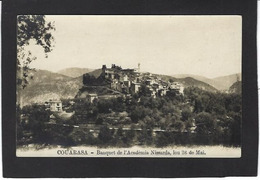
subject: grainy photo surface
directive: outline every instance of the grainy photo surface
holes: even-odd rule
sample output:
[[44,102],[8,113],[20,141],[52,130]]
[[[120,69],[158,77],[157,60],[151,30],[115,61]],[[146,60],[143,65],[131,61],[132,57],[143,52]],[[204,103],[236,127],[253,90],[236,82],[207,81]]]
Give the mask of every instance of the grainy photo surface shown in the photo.
[[146,15],[124,16],[112,15],[108,16],[98,15],[71,16],[51,15],[18,15],[17,20],[17,101],[16,105],[17,131],[16,157],[147,157],[174,158],[178,157],[241,158],[242,84],[241,72],[242,56],[242,17],[233,15],[227,16],[208,16]]

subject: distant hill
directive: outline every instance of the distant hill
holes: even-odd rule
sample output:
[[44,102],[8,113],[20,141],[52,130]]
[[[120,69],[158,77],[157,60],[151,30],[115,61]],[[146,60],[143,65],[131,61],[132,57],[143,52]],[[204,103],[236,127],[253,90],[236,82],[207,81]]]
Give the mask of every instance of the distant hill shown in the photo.
[[88,73],[92,71],[94,71],[94,69],[83,68],[79,68],[73,67],[75,68],[69,68],[63,69],[57,72],[59,74],[60,74],[71,77],[78,77],[86,73]]
[[213,80],[221,86],[220,88],[222,88],[224,90],[228,90],[230,86],[236,82],[237,82],[237,80],[241,81],[241,73],[236,73],[238,74],[233,74],[231,75],[218,77],[213,79]]
[[34,77],[32,78],[34,79],[30,80],[30,84],[41,83],[51,81],[68,80],[72,78],[65,75],[60,74],[51,72],[52,71],[42,70],[35,70],[37,71],[32,71],[30,74]]
[[183,87],[189,87],[194,86],[192,87],[197,87],[204,90],[214,92],[218,90],[216,88],[212,86],[207,83],[204,82],[191,77],[179,78],[174,77],[170,76],[163,75],[159,75],[162,79],[167,81],[171,79],[172,80],[178,82],[179,82],[185,86]]
[[212,86],[217,89],[222,91],[224,90],[228,90],[231,85],[237,81],[237,78],[241,80],[241,73],[237,73],[239,74],[234,74],[226,76],[223,76],[211,79],[203,76],[188,74],[181,74],[173,75],[173,77],[178,78],[183,78],[190,77],[197,80],[204,82]]
[[242,92],[242,82],[240,81],[238,81],[234,83],[229,89],[229,93],[234,93],[241,94]]
[[52,98],[58,99],[63,98],[74,98],[81,87],[82,85],[82,77],[74,78],[70,77],[44,70],[36,70],[38,71],[32,73],[33,75],[33,79],[29,81],[29,84],[19,93],[20,92],[17,93],[22,95],[23,106],[24,105],[35,103],[43,103],[48,100]]
[[171,76],[174,76],[172,77],[179,78],[183,78],[190,77],[196,79],[200,81],[206,82],[207,83],[211,81],[212,79],[202,76],[191,74],[176,74]]
[[191,86],[200,88],[201,89],[208,91],[215,92],[217,91],[217,89],[210,85],[206,83],[195,79],[190,77],[185,77],[187,78],[180,78],[175,81],[182,83],[184,86],[185,87],[191,87]]

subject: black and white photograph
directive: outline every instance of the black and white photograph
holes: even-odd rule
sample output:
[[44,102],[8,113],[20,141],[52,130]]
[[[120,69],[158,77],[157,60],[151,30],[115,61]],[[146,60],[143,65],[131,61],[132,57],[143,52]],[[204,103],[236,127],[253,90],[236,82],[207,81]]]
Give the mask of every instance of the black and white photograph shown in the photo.
[[175,15],[139,15],[131,16],[109,15],[18,15],[17,20],[17,39],[16,124],[16,157],[161,157],[174,158],[178,157],[233,158],[241,158],[242,82],[242,17],[238,15],[191,15],[187,16]]
[[2,155],[3,177],[10,178],[189,178],[241,176],[248,177],[257,176],[259,144],[259,116],[257,75],[257,0],[132,0],[79,0],[75,1],[67,0],[19,0],[7,1],[3,0],[1,24],[2,54],[1,72],[2,96]]

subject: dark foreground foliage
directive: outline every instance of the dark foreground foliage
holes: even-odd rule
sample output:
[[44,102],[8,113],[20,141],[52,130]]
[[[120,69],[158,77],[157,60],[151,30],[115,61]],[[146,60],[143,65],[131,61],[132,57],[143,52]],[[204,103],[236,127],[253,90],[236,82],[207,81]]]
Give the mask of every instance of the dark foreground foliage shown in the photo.
[[90,103],[83,99],[74,99],[75,103],[69,106],[69,100],[63,100],[64,107],[71,111],[75,111],[75,115],[69,120],[56,119],[55,123],[51,124],[49,119],[51,112],[45,110],[45,106],[34,105],[25,107],[22,109],[17,108],[17,140],[18,144],[28,144],[32,143],[43,144],[57,144],[66,146],[87,145],[128,147],[135,145],[144,145],[161,147],[171,145],[213,145],[240,146],[241,142],[241,125],[242,109],[241,94],[236,94],[214,93],[191,87],[192,88],[186,88],[184,96],[173,94],[164,97],[154,98],[147,96],[146,93],[133,95],[131,99],[118,98],[107,100],[101,100]]

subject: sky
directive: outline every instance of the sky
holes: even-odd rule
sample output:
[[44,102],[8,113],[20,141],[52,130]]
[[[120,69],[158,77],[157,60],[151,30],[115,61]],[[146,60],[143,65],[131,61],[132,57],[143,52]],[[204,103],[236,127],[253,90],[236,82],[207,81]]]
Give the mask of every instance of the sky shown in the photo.
[[33,68],[49,70],[55,72],[65,68],[75,67],[95,69],[101,68],[104,63],[109,67],[113,64],[119,65],[123,68],[136,68],[139,62],[141,65],[141,71],[168,75],[181,74],[190,74],[199,75],[211,78],[228,75],[236,73],[241,73],[242,31],[242,20],[241,16],[177,16],[168,16],[164,15],[156,16],[116,16],[112,15],[108,16],[94,15],[75,16],[47,15],[46,19],[55,23],[56,30],[53,34],[55,41],[55,46],[52,52],[48,53],[48,58],[45,58],[42,48],[33,44],[28,47],[37,58],[31,65]]

